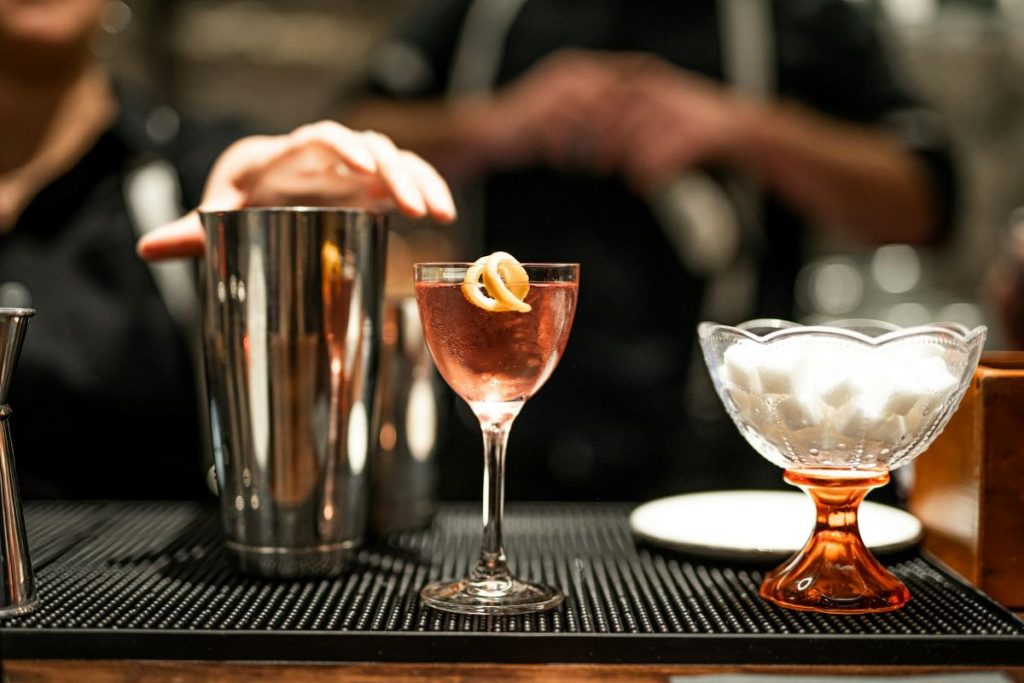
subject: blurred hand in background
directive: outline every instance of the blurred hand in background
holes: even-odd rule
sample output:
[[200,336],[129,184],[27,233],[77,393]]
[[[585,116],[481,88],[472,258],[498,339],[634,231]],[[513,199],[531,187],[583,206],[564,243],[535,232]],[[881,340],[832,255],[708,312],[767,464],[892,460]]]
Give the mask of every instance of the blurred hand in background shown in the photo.
[[594,110],[590,117],[595,157],[599,167],[616,171],[639,193],[647,194],[657,192],[682,171],[707,163],[746,163],[747,134],[753,123],[749,119],[757,115],[756,103],[707,78],[674,66],[652,55],[609,55],[602,59],[619,73],[615,88],[609,93],[603,106]]

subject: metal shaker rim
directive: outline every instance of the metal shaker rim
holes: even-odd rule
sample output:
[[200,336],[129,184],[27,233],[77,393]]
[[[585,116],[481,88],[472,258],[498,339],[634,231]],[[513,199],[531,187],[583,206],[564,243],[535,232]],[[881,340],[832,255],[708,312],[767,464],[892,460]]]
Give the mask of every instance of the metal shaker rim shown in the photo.
[[31,317],[35,315],[36,310],[32,308],[8,307],[0,307],[0,317],[13,316]]
[[245,207],[237,209],[211,210],[198,210],[199,216],[222,216],[238,214],[272,214],[285,212],[291,213],[326,214],[364,215],[374,217],[383,217],[388,215],[389,211],[346,206],[262,206],[258,207]]
[[[446,269],[467,268],[474,265],[474,262],[417,262],[413,265],[416,267],[440,269]],[[549,268],[553,269],[558,268],[574,267],[578,268],[581,265],[577,262],[544,262],[522,261],[518,264],[525,267],[545,268]]]

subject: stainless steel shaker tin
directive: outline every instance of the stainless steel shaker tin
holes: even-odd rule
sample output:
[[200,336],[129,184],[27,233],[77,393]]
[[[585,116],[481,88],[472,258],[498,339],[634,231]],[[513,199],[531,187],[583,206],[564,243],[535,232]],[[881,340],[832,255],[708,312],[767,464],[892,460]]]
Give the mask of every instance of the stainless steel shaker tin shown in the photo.
[[267,576],[326,575],[340,571],[365,534],[370,470],[387,230],[385,216],[359,210],[308,208],[260,208],[202,214],[207,240],[203,279],[203,344],[216,475],[227,544],[243,570]]

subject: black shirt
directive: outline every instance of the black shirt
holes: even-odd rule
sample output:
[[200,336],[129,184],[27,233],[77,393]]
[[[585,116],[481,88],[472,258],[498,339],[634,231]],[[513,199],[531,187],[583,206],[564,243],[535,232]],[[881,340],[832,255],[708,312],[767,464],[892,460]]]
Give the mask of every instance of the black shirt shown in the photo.
[[147,265],[134,253],[137,235],[125,197],[125,176],[141,163],[162,156],[177,168],[185,206],[197,205],[204,179],[215,157],[234,135],[226,128],[193,129],[183,126],[171,140],[157,142],[145,132],[147,109],[125,99],[116,122],[73,167],[36,196],[10,232],[0,235],[0,285],[14,283],[37,312],[29,325],[9,397],[13,412],[10,423],[22,493],[26,497],[117,498],[195,498],[201,495],[203,480],[197,415],[199,397],[187,338],[169,315]]

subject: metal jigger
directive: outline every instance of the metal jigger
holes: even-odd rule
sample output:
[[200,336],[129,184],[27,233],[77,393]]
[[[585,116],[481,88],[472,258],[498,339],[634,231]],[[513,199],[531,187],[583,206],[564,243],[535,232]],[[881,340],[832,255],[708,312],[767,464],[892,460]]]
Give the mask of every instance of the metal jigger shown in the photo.
[[32,308],[0,308],[0,426],[0,516],[0,617],[13,616],[33,609],[37,601],[16,477],[8,419],[12,408],[6,403],[11,379],[18,359],[28,322],[35,312]]

